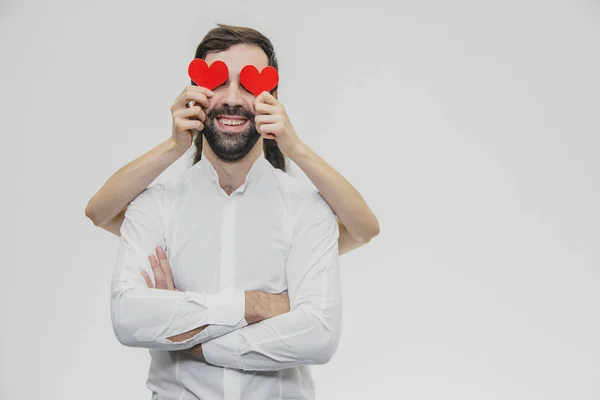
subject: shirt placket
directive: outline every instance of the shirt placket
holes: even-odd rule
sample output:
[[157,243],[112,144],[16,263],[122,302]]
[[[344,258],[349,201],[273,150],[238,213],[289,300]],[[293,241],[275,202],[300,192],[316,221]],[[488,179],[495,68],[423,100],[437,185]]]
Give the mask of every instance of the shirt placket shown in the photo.
[[[230,292],[235,290],[234,280],[235,264],[236,260],[235,255],[235,237],[236,215],[236,198],[235,194],[227,197],[222,206],[221,231],[220,266],[220,292]],[[239,400],[240,396],[240,374],[234,369],[223,368],[224,400]],[[228,321],[223,322],[228,324]]]

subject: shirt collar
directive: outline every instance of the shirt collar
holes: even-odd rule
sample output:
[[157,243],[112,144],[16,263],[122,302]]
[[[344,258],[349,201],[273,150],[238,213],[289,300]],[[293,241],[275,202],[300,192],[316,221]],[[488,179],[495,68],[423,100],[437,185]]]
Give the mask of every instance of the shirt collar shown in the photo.
[[[248,184],[255,179],[263,175],[272,167],[268,160],[267,160],[262,153],[252,165],[245,179],[245,182],[235,191],[243,192]],[[218,175],[212,163],[203,153],[202,157],[196,165],[192,166],[192,169],[197,169],[199,174],[208,178],[220,187]]]

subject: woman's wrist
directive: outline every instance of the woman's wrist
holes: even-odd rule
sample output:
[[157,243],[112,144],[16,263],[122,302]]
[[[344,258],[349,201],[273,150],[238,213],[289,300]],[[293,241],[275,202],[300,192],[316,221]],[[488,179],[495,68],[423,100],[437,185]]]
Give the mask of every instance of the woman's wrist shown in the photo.
[[300,141],[294,146],[293,152],[292,150],[288,156],[293,162],[297,164],[301,163],[303,159],[306,159],[310,157],[312,153],[312,151],[304,142]]
[[164,142],[162,142],[166,144],[167,148],[168,151],[178,155],[179,156],[183,155],[189,148],[189,146],[181,146],[183,145],[177,143],[173,137],[171,136]]

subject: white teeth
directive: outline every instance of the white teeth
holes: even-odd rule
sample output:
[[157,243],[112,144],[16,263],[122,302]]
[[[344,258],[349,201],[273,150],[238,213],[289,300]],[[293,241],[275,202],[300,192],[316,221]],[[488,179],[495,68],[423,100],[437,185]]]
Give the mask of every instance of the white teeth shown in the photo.
[[242,125],[245,121],[246,120],[240,120],[234,119],[236,120],[228,119],[219,119],[219,120],[223,125],[234,126]]

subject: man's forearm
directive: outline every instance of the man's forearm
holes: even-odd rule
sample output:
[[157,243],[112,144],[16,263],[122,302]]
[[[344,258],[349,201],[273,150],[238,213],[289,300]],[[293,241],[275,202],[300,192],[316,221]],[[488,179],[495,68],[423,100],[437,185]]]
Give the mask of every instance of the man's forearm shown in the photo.
[[[289,311],[289,299],[287,293],[279,294],[273,294],[261,291],[245,291],[245,318],[248,324],[253,324]],[[203,354],[202,347],[202,342],[189,349],[183,350],[184,351],[200,361],[206,361]],[[182,334],[180,338],[175,337],[170,340],[180,341],[185,340],[190,337],[192,337],[207,326],[204,326],[188,333]]]
[[248,325],[244,317],[244,292],[214,294],[170,291],[159,289],[121,287],[114,283],[111,304],[112,325],[116,336],[120,343],[130,347],[138,347],[161,350],[181,350],[222,335]]
[[245,298],[246,302],[245,309],[245,318],[249,325],[290,311],[289,300],[287,293],[278,294],[274,294],[262,291],[247,291]]
[[[255,323],[282,313],[289,311],[289,300],[286,294],[273,294],[262,291],[245,291],[245,313],[244,317],[249,324]],[[209,325],[205,325],[184,333],[172,336],[167,339],[173,342],[181,342],[191,338],[205,329]]]

